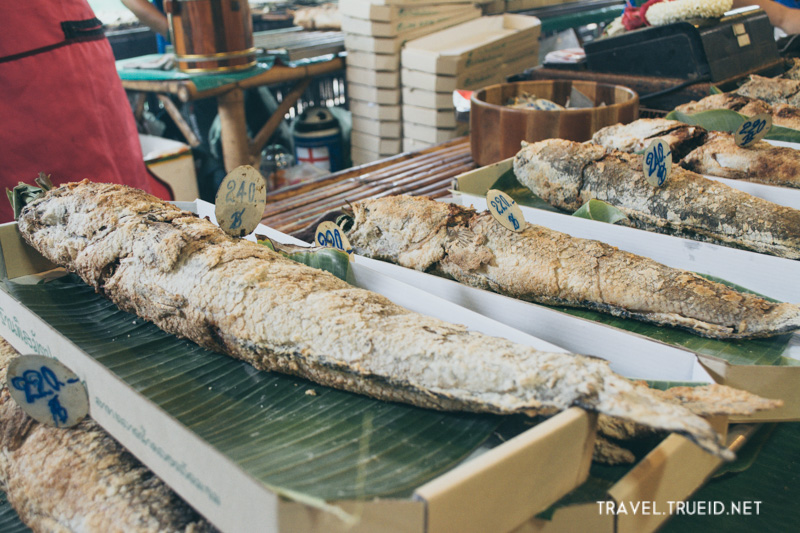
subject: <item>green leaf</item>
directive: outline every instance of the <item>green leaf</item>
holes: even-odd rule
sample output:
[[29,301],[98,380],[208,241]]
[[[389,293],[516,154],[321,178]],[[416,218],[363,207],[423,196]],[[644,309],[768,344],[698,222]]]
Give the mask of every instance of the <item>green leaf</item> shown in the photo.
[[595,199],[591,199],[572,214],[579,217],[613,224],[622,220],[628,220],[627,216],[619,209],[605,202]]
[[[680,121],[685,123],[702,127],[708,130],[732,132],[739,128],[748,117],[734,111],[726,109],[714,109],[690,115],[676,110],[671,111],[666,117],[667,119]],[[780,126],[773,125],[770,130],[765,139],[771,140],[800,143],[800,131]]]
[[718,86],[711,85],[709,89],[709,93],[712,95],[718,94],[722,94],[724,92],[717,87]]
[[286,257],[302,264],[326,271],[345,281],[349,281],[351,277],[349,258],[348,254],[340,250],[328,247],[302,247],[277,243],[264,236],[259,235],[257,238],[258,243],[280,253]]
[[[122,311],[72,274],[60,280],[34,286],[5,282],[12,295],[132,387],[237,464],[243,470],[280,493],[294,498],[303,493],[304,501],[345,499],[384,496],[408,497],[419,485],[452,468],[476,449],[500,424],[502,417],[465,413],[445,413],[382,401],[317,385],[305,380],[281,374],[255,371],[251,366],[224,355],[208,351],[190,342],[165,333],[154,325]],[[159,435],[147,435],[156,442]]]
[[4,533],[31,533],[31,531],[20,519],[17,513],[8,501],[4,492],[0,489],[0,530]]
[[736,450],[736,458],[734,461],[722,464],[718,470],[714,473],[714,477],[720,477],[730,473],[736,473],[743,472],[751,467],[754,463],[764,445],[767,441],[777,425],[775,424],[764,424],[756,427],[743,446]]
[[27,204],[32,202],[42,196],[49,190],[53,188],[49,175],[40,172],[39,175],[35,180],[36,185],[29,185],[21,182],[12,190],[6,189],[6,193],[14,214],[14,220],[18,219],[20,212]]

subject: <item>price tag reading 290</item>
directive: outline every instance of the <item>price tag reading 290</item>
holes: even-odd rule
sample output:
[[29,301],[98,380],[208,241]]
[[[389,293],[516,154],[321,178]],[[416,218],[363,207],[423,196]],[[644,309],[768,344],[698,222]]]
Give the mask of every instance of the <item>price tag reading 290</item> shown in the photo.
[[656,187],[662,187],[667,181],[672,170],[672,155],[669,144],[662,139],[656,139],[651,142],[645,150],[643,156],[643,168],[644,176],[648,183]]
[[506,228],[515,232],[520,232],[524,230],[527,225],[519,205],[507,194],[498,190],[492,189],[487,192],[486,201],[490,212],[497,221]]
[[15,359],[9,364],[7,379],[10,394],[23,411],[40,423],[62,428],[74,426],[87,415],[89,410],[88,397],[85,387],[74,373],[57,360],[39,355],[24,355]]
[[772,127],[772,116],[769,114],[759,114],[748,119],[735,131],[734,138],[736,144],[741,147],[748,148],[765,137]]
[[319,246],[334,248],[346,252],[351,260],[353,259],[353,249],[342,229],[332,221],[326,221],[319,224],[316,229],[315,236],[315,243]]
[[251,233],[261,220],[266,203],[266,181],[258,170],[250,166],[244,165],[234,169],[224,178],[217,192],[215,203],[215,213],[219,226],[229,235],[242,237]]

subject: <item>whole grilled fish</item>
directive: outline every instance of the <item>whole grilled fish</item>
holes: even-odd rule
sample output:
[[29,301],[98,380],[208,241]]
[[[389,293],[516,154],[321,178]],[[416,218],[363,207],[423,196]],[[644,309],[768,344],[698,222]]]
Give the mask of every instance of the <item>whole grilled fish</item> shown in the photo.
[[613,373],[605,361],[573,354],[544,352],[408,311],[380,295],[354,287],[328,273],[293,262],[261,245],[231,238],[215,225],[143,192],[123,186],[80,182],[57,187],[23,209],[18,226],[24,239],[47,258],[71,270],[121,308],[152,322],[165,331],[190,339],[203,346],[249,362],[256,368],[298,375],[322,384],[391,401],[399,401],[428,408],[500,413],[553,414],[573,405],[668,431],[684,433],[709,452],[728,459],[732,456],[706,421]]
[[630,253],[598,241],[578,238],[531,223],[524,231],[517,233],[506,230],[487,212],[478,214],[472,209],[419,197],[396,196],[364,200],[354,204],[354,222],[347,236],[356,253],[388,261],[418,270],[439,273],[471,286],[534,302],[589,308],[618,316],[684,328],[703,336],[718,338],[746,338],[776,335],[800,328],[800,308],[789,303],[775,304],[754,295],[742,293],[687,271],[668,267],[651,259]]
[[603,146],[608,150],[617,150],[627,152],[641,152],[656,137],[665,140],[670,146],[674,161],[687,170],[706,175],[795,188],[800,188],[800,151],[791,148],[774,146],[761,140],[746,148],[738,147],[731,133],[707,131],[700,127],[664,119],[641,119],[628,124],[620,124],[603,128],[594,134],[592,141]]
[[780,104],[771,105],[760,100],[731,93],[722,93],[708,96],[698,101],[694,101],[678,106],[676,110],[689,114],[693,114],[714,109],[729,109],[749,117],[765,113],[771,114],[774,125],[800,130],[800,108],[786,104]]
[[734,91],[738,95],[757,99],[772,105],[781,104],[787,104],[796,107],[800,106],[800,80],[779,78],[772,78],[755,75],[751,75],[750,80]]
[[651,186],[644,178],[641,156],[614,151],[608,152],[601,146],[556,139],[552,139],[532,144],[525,143],[514,159],[514,172],[519,182],[553,206],[573,211],[592,198],[604,201],[619,208],[627,215],[633,225],[638,228],[736,247],[792,259],[800,259],[800,211],[772,203],[703,177],[674,165],[668,182],[662,187]]
[[0,486],[24,523],[37,532],[107,533],[112,532],[203,533],[217,531],[93,421],[89,417],[70,429],[54,428],[37,422],[26,415],[12,399],[5,385],[7,364],[18,354],[4,339],[0,339],[0,469]]

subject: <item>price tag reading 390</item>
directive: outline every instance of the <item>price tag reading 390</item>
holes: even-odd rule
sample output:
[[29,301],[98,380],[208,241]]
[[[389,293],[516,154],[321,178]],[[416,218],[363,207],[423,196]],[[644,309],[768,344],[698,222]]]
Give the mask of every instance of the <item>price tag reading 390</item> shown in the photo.
[[7,380],[10,394],[25,413],[41,423],[59,428],[70,427],[78,423],[88,414],[89,408],[88,397],[85,387],[74,373],[57,360],[39,355],[24,355],[13,360],[8,366]]
[[764,138],[770,130],[772,126],[772,116],[769,114],[759,114],[748,119],[735,131],[734,138],[736,145],[746,149]]
[[520,232],[524,230],[527,225],[520,207],[509,195],[501,191],[492,189],[487,192],[486,201],[490,212],[497,221],[506,228],[515,232]]
[[248,165],[243,165],[232,170],[222,181],[215,198],[215,214],[219,225],[228,235],[242,237],[251,233],[261,220],[266,203],[266,181],[258,170]]
[[326,221],[319,224],[316,229],[315,236],[315,243],[319,246],[334,248],[347,253],[351,261],[353,258],[353,249],[342,229],[332,221]]
[[667,181],[672,170],[672,155],[669,144],[662,139],[656,139],[649,144],[643,155],[643,170],[645,178],[648,183],[656,187],[662,187]]

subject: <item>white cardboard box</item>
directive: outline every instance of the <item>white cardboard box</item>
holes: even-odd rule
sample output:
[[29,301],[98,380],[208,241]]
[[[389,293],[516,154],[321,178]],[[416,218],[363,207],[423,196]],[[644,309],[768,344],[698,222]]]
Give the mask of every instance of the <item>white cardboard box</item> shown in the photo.
[[404,120],[403,125],[403,131],[406,138],[414,139],[433,144],[441,143],[459,136],[460,133],[454,128],[439,128],[408,122]]
[[409,138],[405,137],[403,139],[403,151],[411,151],[418,150],[434,146],[434,143],[430,143]]
[[403,103],[425,108],[436,109],[445,109],[449,107],[453,108],[453,97],[452,92],[436,92],[410,87],[403,87],[402,92],[402,99]]
[[489,59],[493,61],[500,56],[503,63],[520,49],[535,46],[538,42],[541,26],[539,18],[520,15],[506,14],[481,18],[408,42],[402,52],[405,67],[433,73],[456,74],[462,69]]
[[399,54],[406,39],[394,37],[387,38],[357,35],[359,34],[345,34],[344,41],[345,49],[349,51],[360,51],[373,53],[390,54]]
[[386,138],[398,138],[402,137],[402,121],[396,121],[376,120],[352,114],[352,130],[374,136]]
[[364,0],[338,0],[340,14],[353,18],[384,22],[396,22],[401,20],[418,19],[434,20],[444,14],[452,14],[457,11],[473,7],[471,3],[423,3],[416,5],[383,5],[373,4]]
[[393,89],[397,89],[400,85],[400,75],[399,71],[378,71],[369,69],[354,67],[348,67],[346,70],[347,81],[361,85],[367,85],[380,88]]
[[403,66],[401,73],[402,82],[404,87],[410,87],[429,91],[450,93],[459,89],[474,90],[487,86],[505,82],[506,78],[502,69],[502,64],[499,63],[495,65],[490,65],[478,72],[471,71],[466,73],[462,73],[455,76],[436,74],[410,69]]
[[167,184],[172,190],[176,201],[191,201],[199,196],[194,161],[190,146],[178,141],[145,134],[138,134],[144,158],[144,162],[150,171]]
[[390,105],[386,104],[379,104],[368,101],[360,100],[349,95],[350,112],[354,115],[375,120],[398,121],[401,119],[401,106],[397,104]]
[[390,22],[373,21],[342,15],[341,27],[343,32],[376,37],[400,37],[409,38],[430,33],[479,17],[481,13],[479,9],[471,6],[452,12],[445,12],[430,16],[398,19]]
[[402,149],[401,138],[385,138],[353,130],[351,133],[351,142],[352,146],[380,154],[394,154],[399,153]]
[[400,103],[401,99],[401,92],[400,88],[388,89],[348,82],[347,90],[350,97],[360,100],[382,104],[395,105]]
[[419,107],[409,104],[403,104],[403,120],[414,123],[433,127],[452,128],[456,128],[456,123],[455,112],[452,105],[448,108],[439,110]]
[[400,54],[378,54],[356,51],[352,51],[347,54],[346,61],[347,67],[353,67],[383,71],[399,71],[400,65]]

